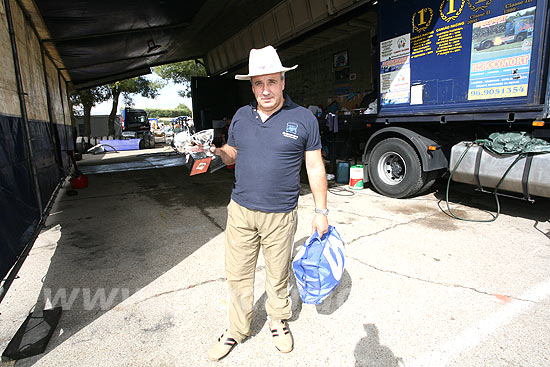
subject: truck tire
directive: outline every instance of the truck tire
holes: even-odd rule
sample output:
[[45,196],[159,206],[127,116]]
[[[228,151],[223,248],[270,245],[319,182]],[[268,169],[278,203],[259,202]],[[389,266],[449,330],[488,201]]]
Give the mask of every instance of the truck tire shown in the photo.
[[438,170],[434,171],[426,172],[426,176],[424,185],[422,186],[420,190],[416,193],[417,195],[424,194],[430,190],[430,189],[438,178],[442,176],[441,170]]
[[525,33],[521,33],[519,34],[515,37],[515,41],[517,42],[521,42],[526,39],[526,35]]
[[414,195],[423,187],[426,181],[427,174],[422,171],[421,162],[419,156],[410,144],[403,140],[398,138],[389,138],[379,142],[370,154],[368,168],[369,177],[376,191],[385,196],[396,198],[402,198]]

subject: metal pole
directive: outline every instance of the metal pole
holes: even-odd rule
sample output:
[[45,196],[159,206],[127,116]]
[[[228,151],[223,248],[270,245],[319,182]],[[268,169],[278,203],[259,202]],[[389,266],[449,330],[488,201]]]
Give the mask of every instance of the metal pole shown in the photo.
[[32,179],[40,216],[42,216],[43,206],[36,168],[34,164],[34,157],[32,147],[32,141],[30,136],[28,119],[25,101],[25,95],[22,82],[21,73],[18,57],[17,48],[9,0],[4,0],[6,15],[8,26],[8,30],[10,37],[14,62],[14,66],[20,104],[21,114],[23,122],[23,130],[26,142],[27,161],[29,168],[29,172]]
[[[62,108],[63,116],[63,128],[65,139],[65,146],[67,155],[69,151],[69,147],[67,133],[67,127],[65,119],[66,119],[64,101],[63,91],[61,82],[62,76],[60,71],[58,69],[58,76],[60,99]],[[65,96],[67,96],[68,90],[67,92],[67,88],[65,88]]]
[[63,169],[60,144],[58,138],[58,133],[56,130],[57,128],[54,119],[51,103],[51,98],[49,90],[48,82],[48,78],[44,50],[41,45],[41,50],[42,62],[44,77],[45,86],[47,101],[47,105],[49,120],[49,124],[51,132],[52,144],[60,175],[60,177],[64,177],[64,173]]

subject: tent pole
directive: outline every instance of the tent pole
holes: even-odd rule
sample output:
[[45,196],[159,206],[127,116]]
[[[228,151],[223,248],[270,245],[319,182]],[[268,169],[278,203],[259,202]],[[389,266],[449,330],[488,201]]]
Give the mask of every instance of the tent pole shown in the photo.
[[51,133],[51,141],[59,171],[60,177],[64,177],[63,165],[62,164],[61,151],[56,124],[55,125],[55,120],[53,115],[51,97],[49,90],[49,86],[48,79],[45,56],[45,50],[41,45],[40,50],[41,48],[42,64],[43,68],[46,97],[48,113],[49,121],[49,125]]
[[[65,122],[66,117],[65,112],[66,114],[64,103],[64,98],[61,80],[62,78],[61,72],[58,69],[58,75],[59,89],[61,105],[63,113],[63,126],[65,141],[65,146],[67,154],[69,151],[69,146],[67,134],[67,129],[66,120]],[[68,92],[66,88],[65,87],[65,95],[66,97]]]

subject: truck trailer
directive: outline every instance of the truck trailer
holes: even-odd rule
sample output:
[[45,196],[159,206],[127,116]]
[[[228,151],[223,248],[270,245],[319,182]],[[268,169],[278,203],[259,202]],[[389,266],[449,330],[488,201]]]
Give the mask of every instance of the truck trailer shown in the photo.
[[[362,158],[365,176],[379,193],[398,198],[414,195],[425,190],[443,173],[456,168],[456,155],[464,152],[462,141],[472,142],[488,138],[492,132],[526,132],[530,136],[549,140],[550,132],[547,126],[549,102],[548,55],[548,1],[511,1],[436,0],[432,1],[380,1],[379,10],[380,69],[378,114],[371,120],[363,117],[363,123],[372,127],[365,135],[366,141]],[[534,156],[536,167],[520,161],[513,174],[506,178],[504,188],[521,194],[550,197],[550,154]],[[496,188],[495,177],[502,176],[508,167],[497,164],[499,157],[476,146],[462,164],[469,169],[461,170],[456,180],[475,184],[480,187]]]
[[[549,57],[549,16],[547,0],[371,0],[354,2],[347,11],[306,32],[289,44],[276,45],[285,65],[299,64],[298,70],[286,74],[286,91],[294,101],[315,111],[322,129],[323,145],[327,147],[331,170],[336,171],[336,159],[350,159],[351,155],[360,156],[364,167],[364,178],[381,194],[397,198],[409,197],[426,191],[436,179],[451,170],[453,150],[459,153],[460,143],[478,141],[498,132],[525,132],[529,136],[549,141],[550,137],[548,126],[550,93],[548,73]],[[248,82],[232,84],[229,75],[247,73],[243,64],[233,70],[220,70],[217,78],[194,78],[192,82],[193,107],[199,129],[210,127],[212,119],[229,117],[242,105],[253,98]],[[549,154],[532,156],[535,164],[527,165],[521,160],[505,180],[519,176],[516,170],[522,170],[519,183],[501,185],[500,189],[516,191],[527,197],[531,195],[550,197],[549,169]],[[493,171],[486,152],[469,163],[476,146],[461,162],[461,168],[473,166],[471,176],[459,169],[455,179],[464,182],[474,182],[478,187],[494,188],[492,177],[502,173]],[[244,38],[234,37],[219,47],[223,49],[246,43]],[[261,28],[265,34],[269,29],[260,20],[250,26]],[[332,120],[327,128],[326,118],[330,114],[337,119],[337,129]],[[277,25],[278,33],[287,33],[281,20]],[[529,193],[529,184],[536,184],[537,189]]]

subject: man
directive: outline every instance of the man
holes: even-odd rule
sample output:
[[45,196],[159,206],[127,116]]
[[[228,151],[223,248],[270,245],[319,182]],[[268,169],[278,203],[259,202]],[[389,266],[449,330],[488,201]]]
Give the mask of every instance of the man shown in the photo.
[[236,163],[235,182],[228,210],[226,233],[226,276],[230,293],[229,320],[230,326],[212,347],[208,355],[211,360],[218,360],[226,356],[237,343],[241,343],[250,334],[254,296],[254,281],[257,258],[261,246],[266,266],[266,310],[269,317],[274,344],[279,351],[286,353],[293,349],[293,340],[285,320],[291,317],[291,304],[288,288],[289,273],[293,246],[293,240],[297,224],[297,203],[300,190],[300,169],[305,155],[306,168],[316,207],[311,229],[323,235],[328,229],[326,198],[327,185],[317,120],[310,111],[294,103],[287,95],[283,95],[285,84],[284,73],[297,67],[283,67],[276,51],[271,45],[261,49],[251,49],[249,57],[249,74],[235,76],[241,80],[251,80],[255,102],[238,110],[232,119],[227,144],[213,150],[227,164]]

